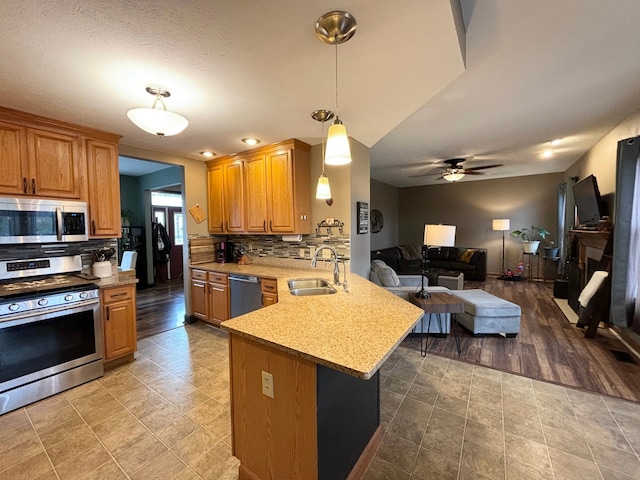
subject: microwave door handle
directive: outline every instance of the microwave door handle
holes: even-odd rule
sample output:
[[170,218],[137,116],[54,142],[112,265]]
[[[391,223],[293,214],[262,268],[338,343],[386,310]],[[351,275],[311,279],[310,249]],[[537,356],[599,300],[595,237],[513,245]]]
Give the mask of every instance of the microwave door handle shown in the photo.
[[59,206],[57,209],[56,207],[57,235],[57,240],[60,241],[62,240],[63,229],[62,214],[62,210]]

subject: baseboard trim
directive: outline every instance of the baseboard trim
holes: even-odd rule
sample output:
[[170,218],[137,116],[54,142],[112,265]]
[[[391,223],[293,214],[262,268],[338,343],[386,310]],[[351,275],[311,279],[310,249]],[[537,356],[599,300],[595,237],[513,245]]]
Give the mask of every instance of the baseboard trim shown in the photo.
[[366,474],[369,467],[374,459],[383,439],[383,434],[382,429],[379,425],[378,427],[372,436],[346,480],[362,480]]

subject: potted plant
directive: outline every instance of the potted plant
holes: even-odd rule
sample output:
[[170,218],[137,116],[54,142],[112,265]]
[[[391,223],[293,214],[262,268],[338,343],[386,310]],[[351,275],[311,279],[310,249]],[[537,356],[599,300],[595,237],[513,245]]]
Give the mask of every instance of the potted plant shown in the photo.
[[530,253],[535,254],[537,251],[541,240],[546,239],[544,238],[551,233],[542,227],[537,227],[532,225],[530,228],[524,228],[511,232],[509,236],[516,237],[521,237],[523,244],[524,253]]
[[544,248],[545,257],[550,259],[557,258],[559,253],[559,248],[555,246],[555,242],[552,240],[548,242],[549,246],[545,247]]

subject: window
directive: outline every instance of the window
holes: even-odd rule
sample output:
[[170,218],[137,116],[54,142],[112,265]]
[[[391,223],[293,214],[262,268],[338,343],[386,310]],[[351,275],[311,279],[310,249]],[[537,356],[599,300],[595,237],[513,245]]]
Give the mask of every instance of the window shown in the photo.
[[182,195],[178,193],[173,193],[158,191],[151,191],[151,202],[152,206],[182,207]]
[[184,245],[184,237],[183,233],[184,231],[184,227],[183,223],[184,221],[182,213],[176,213],[173,215],[174,221],[173,229],[175,240],[175,245]]

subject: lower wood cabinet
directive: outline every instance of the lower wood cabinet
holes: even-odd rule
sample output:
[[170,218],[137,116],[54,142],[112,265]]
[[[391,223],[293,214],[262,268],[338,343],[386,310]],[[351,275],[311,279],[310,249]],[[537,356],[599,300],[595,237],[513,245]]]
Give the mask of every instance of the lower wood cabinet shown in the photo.
[[106,362],[133,354],[137,350],[136,329],[136,295],[135,284],[100,289],[101,311],[104,328],[103,334],[104,348],[104,361]]
[[203,321],[218,325],[230,318],[230,305],[228,276],[226,273],[214,272],[193,269],[191,286],[192,304],[193,316]]
[[262,297],[262,307],[266,307],[274,304],[278,302],[277,280],[268,278],[263,278],[261,283]]

